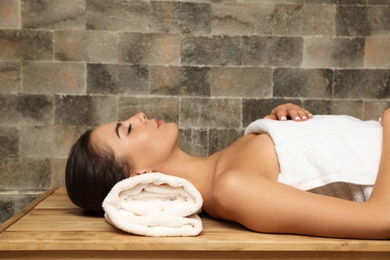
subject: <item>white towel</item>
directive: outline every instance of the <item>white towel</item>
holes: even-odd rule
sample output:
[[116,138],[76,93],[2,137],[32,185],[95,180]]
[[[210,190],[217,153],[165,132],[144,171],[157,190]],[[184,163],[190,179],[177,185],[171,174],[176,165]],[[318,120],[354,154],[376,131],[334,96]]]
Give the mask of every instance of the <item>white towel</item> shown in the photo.
[[316,116],[312,119],[301,122],[260,119],[250,124],[244,133],[266,133],[270,135],[274,142],[281,169],[278,180],[280,182],[304,190],[310,190],[314,189],[328,195],[332,193],[339,197],[344,197],[337,188],[328,184],[348,183],[354,201],[367,200],[370,195],[377,176],[381,152],[382,136],[382,125],[376,121],[364,121],[348,116],[340,115],[338,116]]
[[117,183],[109,193],[103,202],[103,208],[105,212],[105,217],[108,222],[114,226],[124,231],[135,234],[147,236],[197,236],[202,230],[202,222],[197,213],[200,213],[203,201],[200,192],[188,181],[184,179],[159,173],[148,173],[128,178]]

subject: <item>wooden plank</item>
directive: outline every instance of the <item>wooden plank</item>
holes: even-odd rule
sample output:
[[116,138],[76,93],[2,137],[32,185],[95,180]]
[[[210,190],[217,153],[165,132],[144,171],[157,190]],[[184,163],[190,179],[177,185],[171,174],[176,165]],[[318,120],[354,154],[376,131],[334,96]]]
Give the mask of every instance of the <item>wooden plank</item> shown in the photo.
[[[80,253],[85,252],[102,252],[114,250],[114,255],[118,252],[133,251],[126,254],[142,251],[148,252],[145,256],[154,251],[167,252],[187,251],[192,252],[247,252],[252,257],[251,252],[261,253],[268,252],[299,252],[303,251],[319,253],[332,252],[358,252],[362,253],[371,252],[372,254],[382,252],[379,256],[390,254],[390,241],[384,240],[335,239],[315,237],[291,235],[265,234],[250,231],[238,224],[224,221],[217,221],[205,215],[201,215],[204,228],[201,234],[196,237],[173,237],[161,238],[137,236],[118,230],[107,223],[104,218],[92,217],[83,215],[80,209],[72,204],[66,194],[65,189],[61,188],[53,191],[51,195],[39,203],[34,209],[30,209],[15,223],[0,234],[0,251],[8,252],[11,257],[13,252],[33,251],[40,252],[48,250],[54,252],[67,250]],[[221,256],[215,253],[215,257]]]
[[11,226],[20,219],[33,209],[40,203],[44,200],[49,196],[55,192],[58,188],[52,188],[48,190],[36,199],[25,207],[24,209],[20,211],[8,220],[0,225],[0,234],[4,231],[9,227]]

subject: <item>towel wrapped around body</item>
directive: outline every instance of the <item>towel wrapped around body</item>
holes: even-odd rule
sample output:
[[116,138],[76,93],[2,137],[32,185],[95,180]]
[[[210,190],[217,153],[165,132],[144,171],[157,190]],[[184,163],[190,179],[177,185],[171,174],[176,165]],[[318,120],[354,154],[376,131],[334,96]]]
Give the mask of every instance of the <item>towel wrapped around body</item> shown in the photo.
[[244,134],[257,133],[265,133],[270,135],[274,143],[280,166],[280,173],[277,181],[299,189],[352,200],[361,201],[367,200],[370,196],[375,182],[379,166],[382,144],[382,125],[376,121],[362,121],[356,118],[344,115],[332,116],[321,115],[302,122],[260,119],[250,124]]
[[198,213],[200,213],[203,202],[200,192],[188,181],[184,179],[159,173],[149,173],[125,179],[117,183],[108,194],[103,202],[103,207],[107,222],[124,231],[135,234],[149,236],[197,236],[202,230],[202,223]]

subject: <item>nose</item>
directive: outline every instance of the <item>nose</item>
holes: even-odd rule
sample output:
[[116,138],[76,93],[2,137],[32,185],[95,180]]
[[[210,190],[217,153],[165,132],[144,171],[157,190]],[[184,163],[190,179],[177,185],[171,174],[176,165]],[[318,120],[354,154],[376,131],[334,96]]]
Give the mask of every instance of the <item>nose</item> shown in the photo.
[[125,123],[133,124],[137,122],[144,124],[145,122],[146,124],[147,119],[146,115],[142,112],[140,112],[138,113],[124,121],[122,122]]

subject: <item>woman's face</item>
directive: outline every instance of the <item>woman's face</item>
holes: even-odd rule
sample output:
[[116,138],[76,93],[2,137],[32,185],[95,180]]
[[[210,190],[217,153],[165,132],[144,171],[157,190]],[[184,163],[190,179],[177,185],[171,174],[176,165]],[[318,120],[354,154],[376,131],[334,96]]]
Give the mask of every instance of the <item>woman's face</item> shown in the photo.
[[172,151],[176,148],[178,139],[178,128],[176,124],[170,123],[166,123],[162,120],[152,119],[148,119],[144,113],[139,113],[124,121],[108,123],[97,128],[92,132],[92,143],[97,146],[104,144],[109,146],[114,152],[116,156],[120,156],[126,158],[132,163],[134,163],[134,173],[141,173],[155,170],[170,156]]

